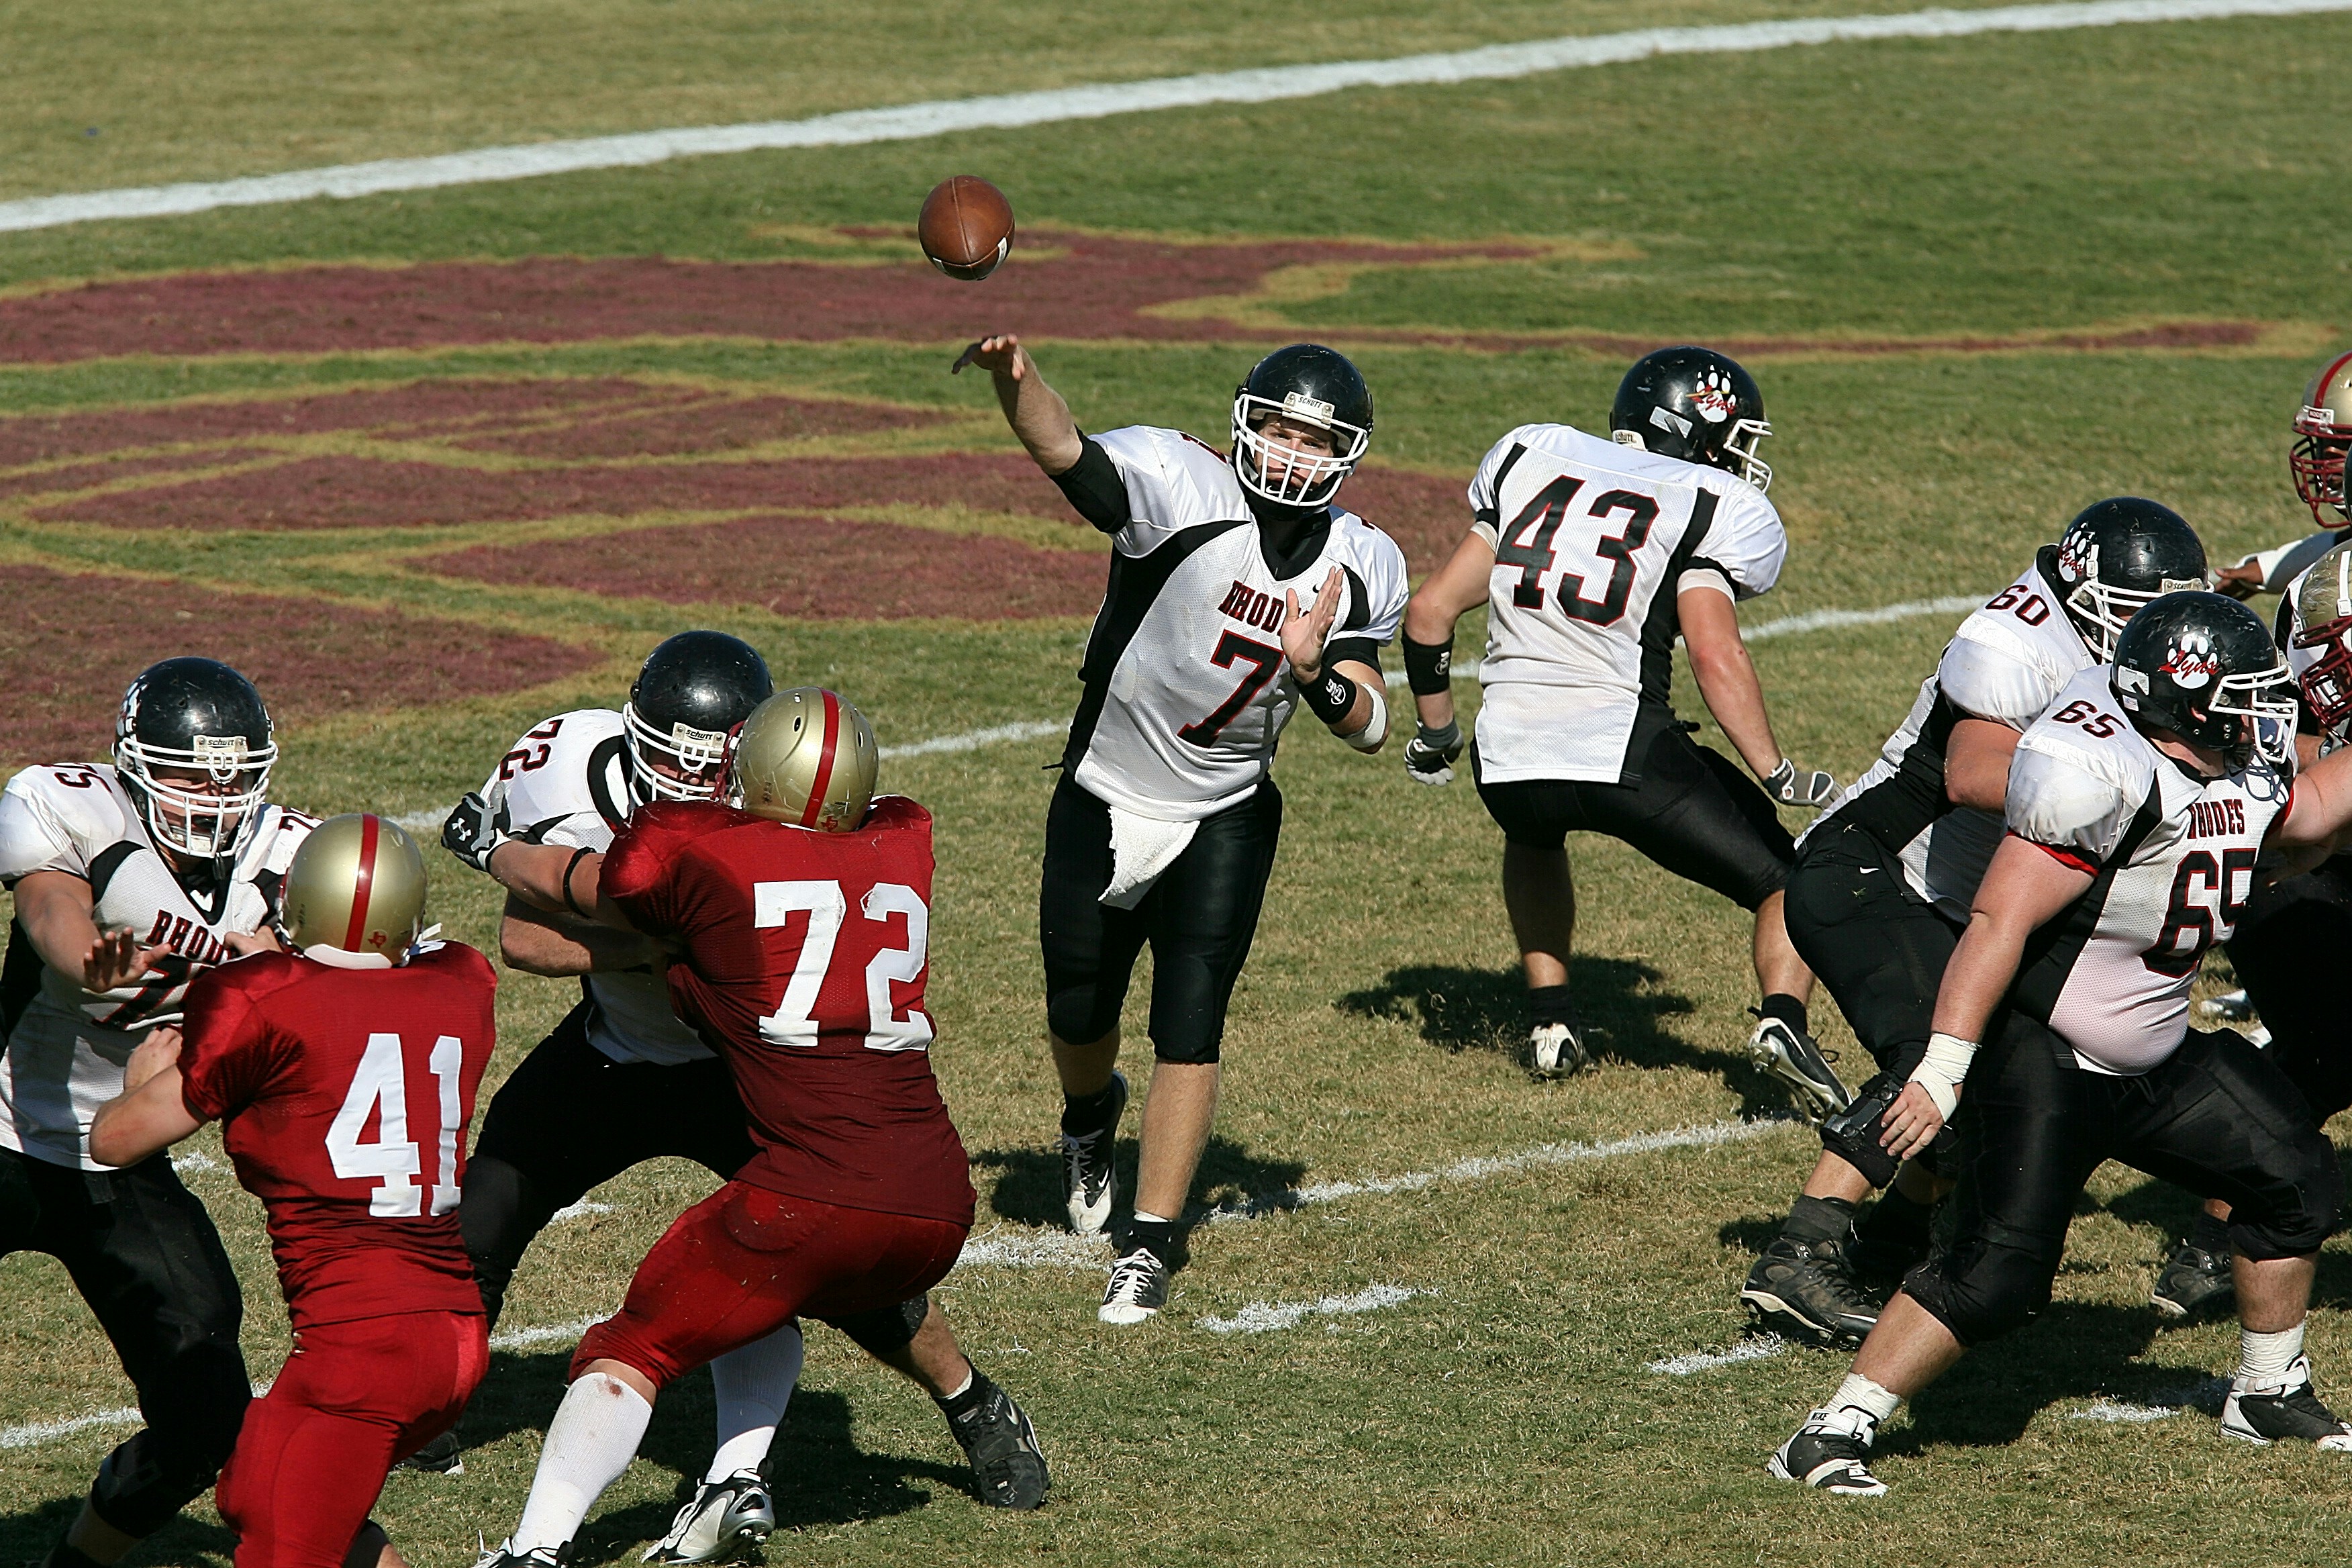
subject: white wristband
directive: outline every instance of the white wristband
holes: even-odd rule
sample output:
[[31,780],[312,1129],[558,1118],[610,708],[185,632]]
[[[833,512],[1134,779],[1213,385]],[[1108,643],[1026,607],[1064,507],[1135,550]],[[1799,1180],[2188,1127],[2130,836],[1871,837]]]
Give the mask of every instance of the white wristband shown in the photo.
[[1387,736],[1388,713],[1383,693],[1378,687],[1365,682],[1361,688],[1371,699],[1370,712],[1365,724],[1359,730],[1341,738],[1353,748],[1368,753],[1378,750],[1384,742]]
[[1908,1081],[1924,1087],[1937,1106],[1940,1117],[1948,1121],[1958,1103],[1958,1090],[1979,1046],[1940,1032],[1932,1034],[1925,1057],[1910,1074]]

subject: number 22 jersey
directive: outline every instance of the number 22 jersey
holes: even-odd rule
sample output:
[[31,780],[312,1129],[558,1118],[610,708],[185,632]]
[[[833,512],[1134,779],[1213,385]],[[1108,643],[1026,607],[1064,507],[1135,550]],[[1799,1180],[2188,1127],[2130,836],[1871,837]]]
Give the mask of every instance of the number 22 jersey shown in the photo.
[[1627,753],[1641,705],[1667,706],[1681,588],[1701,581],[1739,602],[1773,587],[1787,549],[1779,512],[1755,487],[1728,472],[1617,444],[1563,425],[1534,423],[1513,429],[1488,451],[1468,489],[1475,531],[1496,549],[1488,597],[1488,642],[1479,675],[1485,691],[1475,731],[1480,778],[1496,783],[1534,779],[1621,783],[1639,763]]
[[1129,521],[1115,531],[1108,590],[1089,637],[1081,675],[1087,688],[1069,735],[1064,761],[1076,783],[1105,803],[1146,817],[1172,822],[1197,821],[1245,800],[1267,775],[1280,734],[1300,702],[1279,633],[1290,592],[1306,609],[1335,566],[1342,572],[1346,593],[1326,647],[1332,658],[1377,662],[1376,648],[1394,637],[1408,598],[1406,562],[1392,538],[1336,505],[1288,559],[1273,560],[1228,459],[1194,437],[1171,429],[1133,426],[1094,437],[1115,466],[1127,491]]

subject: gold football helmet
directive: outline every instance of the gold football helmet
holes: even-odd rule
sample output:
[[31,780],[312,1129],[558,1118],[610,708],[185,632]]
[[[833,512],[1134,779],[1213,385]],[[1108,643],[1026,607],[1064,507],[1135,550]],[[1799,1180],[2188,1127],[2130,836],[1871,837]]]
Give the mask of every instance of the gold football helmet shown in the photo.
[[2311,382],[2293,426],[2297,437],[2289,457],[2297,493],[2322,526],[2333,529],[2352,519],[2346,487],[2347,450],[2352,450],[2352,352],[2334,358]]
[[330,818],[314,828],[296,852],[283,881],[279,929],[298,952],[321,945],[357,954],[376,955],[396,963],[417,939],[424,924],[426,885],[423,858],[414,839],[394,821],[371,814],[353,813]]
[[863,824],[874,795],[878,767],[877,748],[870,724],[856,709],[830,690],[806,686],[780,692],[760,704],[742,723],[736,740],[732,762],[732,788],[742,808],[761,817],[823,831],[850,832]]

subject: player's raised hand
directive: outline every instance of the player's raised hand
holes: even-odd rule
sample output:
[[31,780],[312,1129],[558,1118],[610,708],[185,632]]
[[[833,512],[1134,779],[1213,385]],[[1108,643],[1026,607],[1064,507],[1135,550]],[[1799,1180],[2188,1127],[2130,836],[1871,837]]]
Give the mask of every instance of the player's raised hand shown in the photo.
[[123,1091],[127,1094],[137,1089],[158,1074],[177,1064],[182,1054],[184,1039],[181,1030],[175,1026],[164,1026],[152,1030],[134,1051],[126,1065]]
[[974,365],[1018,383],[1028,372],[1030,362],[1016,334],[999,334],[983,338],[969,345],[950,367],[950,374],[956,374],[968,365]]
[[102,931],[92,942],[83,960],[84,988],[94,994],[108,993],[145,975],[171,951],[163,945],[141,946],[133,931],[125,927]]
[[1285,590],[1286,613],[1280,635],[1286,655],[1299,680],[1312,680],[1320,675],[1324,647],[1339,612],[1346,586],[1343,572],[1335,566],[1330,571],[1308,608],[1302,611],[1296,591]]

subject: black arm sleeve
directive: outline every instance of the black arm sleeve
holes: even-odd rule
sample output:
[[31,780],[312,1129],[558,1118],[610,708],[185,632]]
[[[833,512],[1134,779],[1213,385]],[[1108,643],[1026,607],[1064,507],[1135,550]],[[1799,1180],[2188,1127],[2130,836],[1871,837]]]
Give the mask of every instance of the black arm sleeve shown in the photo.
[[1370,637],[1343,637],[1332,638],[1325,647],[1324,668],[1328,668],[1342,661],[1358,661],[1377,670],[1381,669],[1380,645]]
[[1076,510],[1097,531],[1113,534],[1131,521],[1127,493],[1117,467],[1098,442],[1082,434],[1082,451],[1078,461],[1064,473],[1051,477]]

